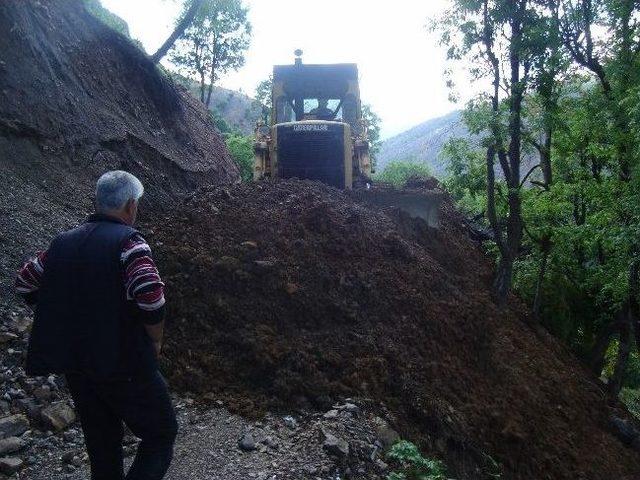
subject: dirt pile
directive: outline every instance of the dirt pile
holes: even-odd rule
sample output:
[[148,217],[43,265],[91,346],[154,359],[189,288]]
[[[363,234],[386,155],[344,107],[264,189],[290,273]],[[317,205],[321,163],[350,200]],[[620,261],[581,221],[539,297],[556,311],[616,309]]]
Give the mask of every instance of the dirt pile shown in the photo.
[[359,205],[342,192],[312,182],[288,181],[203,190],[188,199],[176,213],[160,219],[148,230],[167,285],[169,313],[165,366],[173,386],[206,399],[226,396],[231,405],[245,412],[296,405],[326,408],[336,398],[347,396],[373,398],[396,415],[398,428],[405,437],[420,441],[424,448],[447,459],[455,478],[488,478],[501,471],[504,479],[632,479],[640,474],[638,454],[622,444],[610,430],[610,415],[626,416],[607,407],[601,388],[555,340],[526,326],[522,309],[515,303],[501,311],[494,306],[489,297],[490,263],[467,237],[454,210],[444,204],[441,231],[430,230],[424,223]]
[[116,168],[128,169],[142,179],[147,191],[143,209],[169,208],[178,196],[200,185],[236,181],[238,173],[206,110],[184,90],[171,83],[131,41],[111,29],[89,14],[81,0],[46,2],[31,0],[2,0],[0,6],[0,178],[0,300],[7,299],[15,270],[24,255],[44,246],[55,233],[76,223],[91,209],[91,194],[97,177],[106,170]]

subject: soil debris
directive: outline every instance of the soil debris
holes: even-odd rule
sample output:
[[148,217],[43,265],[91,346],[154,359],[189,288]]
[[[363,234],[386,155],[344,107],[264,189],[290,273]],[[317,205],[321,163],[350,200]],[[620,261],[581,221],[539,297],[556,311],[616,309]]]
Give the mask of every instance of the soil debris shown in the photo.
[[[610,425],[611,408],[606,405],[600,385],[556,340],[527,326],[526,312],[514,298],[506,308],[498,309],[490,299],[491,263],[466,234],[461,218],[447,202],[443,205],[441,229],[435,230],[398,212],[385,212],[357,203],[343,192],[313,182],[292,180],[203,189],[188,198],[180,209],[151,226],[155,253],[166,281],[169,310],[165,367],[173,387],[198,397],[221,396],[232,409],[252,416],[295,406],[327,411],[335,400],[349,396],[374,399],[394,413],[394,426],[403,437],[419,442],[430,453],[446,460],[456,478],[488,478],[500,472],[507,479],[587,479],[636,478],[640,471],[639,457],[613,434]],[[615,414],[629,418],[619,405]]]

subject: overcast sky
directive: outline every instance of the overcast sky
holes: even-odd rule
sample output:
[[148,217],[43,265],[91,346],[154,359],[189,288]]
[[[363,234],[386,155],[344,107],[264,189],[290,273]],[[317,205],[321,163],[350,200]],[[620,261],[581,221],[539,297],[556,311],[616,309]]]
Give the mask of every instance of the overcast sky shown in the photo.
[[[250,9],[250,20],[253,26],[253,40],[246,57],[246,65],[237,72],[227,74],[217,84],[252,95],[256,85],[268,76],[274,64],[292,64],[295,48],[304,50],[304,63],[332,63],[353,62],[358,64],[361,82],[361,93],[363,101],[370,104],[382,119],[383,137],[392,136],[428,119],[445,114],[462,106],[448,102],[448,93],[443,77],[445,67],[444,52],[426,26],[429,20],[445,8],[448,0],[397,0],[389,2],[365,0],[243,0]],[[124,19],[129,24],[131,35],[141,41],[148,52],[152,53],[164,40],[172,30],[181,2],[169,0],[101,0],[104,6]]]

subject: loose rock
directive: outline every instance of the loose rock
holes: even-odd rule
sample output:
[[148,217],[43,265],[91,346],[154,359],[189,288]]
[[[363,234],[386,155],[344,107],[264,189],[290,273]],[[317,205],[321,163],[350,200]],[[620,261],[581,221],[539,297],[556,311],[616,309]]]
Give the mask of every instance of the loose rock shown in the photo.
[[375,432],[380,442],[385,449],[390,448],[394,444],[400,440],[399,434],[392,428],[388,424],[385,420],[379,417],[374,417],[374,423],[376,432]]
[[255,439],[251,433],[247,433],[243,435],[239,441],[239,448],[245,451],[252,451],[256,449],[257,448]]
[[0,439],[0,455],[10,454],[19,451],[25,447],[26,445],[25,441],[20,438],[16,437],[9,437],[4,439]]
[[41,414],[44,422],[58,431],[63,430],[74,422],[76,418],[74,410],[65,402],[58,402],[42,410]]
[[29,429],[30,424],[26,416],[19,414],[17,415],[13,415],[0,418],[0,437],[16,436],[20,435]]
[[335,436],[332,434],[327,432],[323,432],[324,436],[323,448],[329,453],[341,457],[345,457],[349,455],[349,444],[345,440]]
[[22,459],[15,457],[4,457],[0,459],[0,472],[1,472],[7,475],[12,475],[18,471],[23,467],[24,463]]

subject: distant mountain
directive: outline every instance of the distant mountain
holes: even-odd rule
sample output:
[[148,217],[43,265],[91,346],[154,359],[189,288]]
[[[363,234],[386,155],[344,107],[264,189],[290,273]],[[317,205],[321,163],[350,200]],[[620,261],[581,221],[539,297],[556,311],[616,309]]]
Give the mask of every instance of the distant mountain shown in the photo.
[[[256,123],[259,119],[261,114],[261,109],[254,99],[241,92],[227,89],[220,87],[214,85],[209,110],[213,112],[214,116],[220,117],[234,130],[238,130],[245,135],[249,135],[253,133],[255,129]],[[175,72],[171,72],[172,78],[177,82],[186,87],[189,91],[196,99],[200,100],[200,86],[198,82],[187,78]]]
[[[261,109],[252,98],[241,92],[236,91],[214,86],[211,102],[209,109],[220,116],[233,128],[239,130],[246,135],[252,134],[255,129],[256,123],[260,117]],[[190,89],[194,96],[199,99],[199,86]]]
[[469,137],[470,135],[463,122],[461,111],[455,111],[446,115],[428,120],[404,132],[383,141],[377,160],[377,170],[382,171],[386,165],[395,160],[405,160],[427,164],[436,177],[441,177],[446,174],[445,165],[440,156],[443,145],[452,137]]

